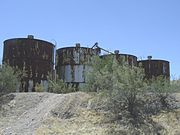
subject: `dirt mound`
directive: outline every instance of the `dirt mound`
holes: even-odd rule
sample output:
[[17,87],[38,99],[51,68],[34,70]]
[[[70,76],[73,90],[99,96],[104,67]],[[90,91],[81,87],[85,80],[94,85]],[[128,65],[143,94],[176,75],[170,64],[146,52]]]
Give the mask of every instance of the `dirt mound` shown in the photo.
[[[129,134],[129,127],[126,125],[120,125],[116,123],[109,121],[107,112],[98,112],[94,110],[90,107],[91,96],[85,93],[81,92],[75,92],[77,93],[64,94],[42,93],[13,93],[0,97],[0,134],[5,135],[50,135],[48,134],[57,135],[93,135],[97,134],[100,135],[104,135],[109,134],[114,135],[125,134],[123,135]],[[168,134],[180,134],[180,110],[177,109],[175,112],[163,113],[153,117],[154,122],[158,123],[168,130]],[[180,102],[180,94],[175,94],[178,105]]]
[[[2,101],[0,105],[0,133],[6,135],[13,134],[15,135],[20,134],[24,135],[24,134],[28,135],[35,134],[36,129],[38,129],[45,120],[52,116],[57,114],[62,117],[69,117],[70,113],[74,112],[75,107],[76,107],[82,103],[82,99],[87,97],[86,93],[82,93],[78,92],[80,93],[65,94],[67,95],[60,94],[44,93],[14,93],[1,97],[0,101]],[[56,112],[58,108],[59,112]],[[74,104],[69,104],[70,102]],[[65,109],[67,108],[68,110]]]

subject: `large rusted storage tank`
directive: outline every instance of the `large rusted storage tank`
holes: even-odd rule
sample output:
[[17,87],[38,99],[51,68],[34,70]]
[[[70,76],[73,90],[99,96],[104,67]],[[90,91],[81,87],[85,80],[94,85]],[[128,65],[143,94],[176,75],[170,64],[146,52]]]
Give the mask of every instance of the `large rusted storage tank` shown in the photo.
[[170,79],[170,70],[169,61],[163,60],[158,60],[152,59],[152,56],[148,56],[148,59],[146,60],[142,60],[138,61],[138,65],[144,68],[145,72],[145,75],[147,79],[152,79],[154,77],[163,76],[167,78],[168,79]]
[[102,55],[99,57],[104,58],[111,56],[115,57],[116,59],[119,63],[124,62],[128,64],[130,66],[137,66],[137,57],[133,55],[127,54],[122,54],[118,52],[120,51],[117,50],[113,52],[115,53],[113,54],[108,54]]
[[19,90],[27,92],[28,91],[35,91],[35,86],[37,83],[41,84],[45,87],[46,91],[48,86],[47,81],[47,77],[48,73],[51,73],[53,69],[54,59],[54,46],[52,43],[45,41],[37,39],[34,39],[34,36],[30,35],[29,34],[27,38],[15,38],[6,40],[5,39],[4,44],[3,63],[6,63],[13,67],[14,67],[26,72],[26,77],[24,77],[20,85]]
[[93,57],[91,56],[99,55],[100,51],[98,48],[96,49],[89,48],[85,47],[81,47],[79,43],[77,43],[75,47],[71,47],[61,48],[56,51],[56,71],[59,76],[59,78],[63,80],[65,82],[72,85],[77,88],[82,84],[85,83],[85,73],[90,67],[86,64],[91,61],[89,60]]

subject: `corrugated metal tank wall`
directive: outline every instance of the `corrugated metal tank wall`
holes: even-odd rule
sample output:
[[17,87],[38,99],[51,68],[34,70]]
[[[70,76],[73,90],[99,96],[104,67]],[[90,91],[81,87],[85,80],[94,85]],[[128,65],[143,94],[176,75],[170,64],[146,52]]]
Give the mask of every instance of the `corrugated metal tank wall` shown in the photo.
[[47,81],[47,77],[48,73],[52,72],[53,68],[54,60],[54,46],[52,43],[34,38],[33,36],[29,35],[28,38],[19,38],[9,39],[4,41],[4,47],[3,62],[8,64],[13,67],[17,68],[26,72],[27,76],[28,77],[25,77],[20,85],[20,91],[35,91],[35,86],[37,83],[41,84],[45,87],[46,91],[48,86]]
[[170,70],[169,61],[161,60],[156,60],[151,59],[147,60],[144,60],[138,61],[138,65],[143,67],[145,71],[145,75],[147,79],[152,79],[154,77],[163,76],[167,78],[168,79],[170,79]]
[[76,47],[71,47],[61,48],[56,51],[56,63],[57,61],[56,67],[57,73],[62,80],[64,80],[64,82],[73,84],[76,88],[77,87],[82,84],[85,83],[85,73],[89,68],[89,66],[87,64],[94,55],[99,55],[99,50],[85,47],[80,47],[80,44],[76,44]]
[[111,56],[115,57],[118,62],[121,63],[123,62],[128,64],[130,66],[137,66],[137,57],[133,55],[127,54],[119,54],[119,51],[115,51],[115,54],[111,54],[103,55],[99,56],[102,58],[110,57]]

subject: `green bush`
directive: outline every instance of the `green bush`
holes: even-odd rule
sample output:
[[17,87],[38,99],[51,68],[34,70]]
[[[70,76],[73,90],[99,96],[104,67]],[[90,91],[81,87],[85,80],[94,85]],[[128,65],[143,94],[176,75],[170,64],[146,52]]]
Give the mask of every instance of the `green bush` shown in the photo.
[[37,83],[35,87],[35,91],[38,92],[44,92],[44,88],[42,84]]
[[114,57],[110,57],[102,58],[95,57],[90,64],[92,68],[87,72],[86,77],[86,82],[85,87],[82,89],[90,93],[95,97],[89,102],[89,107],[96,110],[110,112],[108,118],[110,118],[112,122],[123,124],[128,126],[130,131],[132,130],[132,134],[147,134],[147,132],[151,134],[155,134],[160,131],[163,131],[164,129],[157,126],[157,124],[152,120],[150,116],[157,114],[163,110],[166,109],[165,111],[172,111],[176,108],[176,104],[172,93],[179,92],[180,88],[180,80],[172,81],[169,80],[160,76],[151,80],[146,80],[145,77],[144,70],[141,68],[130,66],[122,59],[119,63]]
[[152,99],[156,102],[160,103],[161,107],[159,105],[159,109],[171,109],[175,108],[172,106],[174,105],[173,102],[175,100],[173,96],[172,95],[173,93],[180,92],[180,85],[179,80],[173,81],[171,81],[162,76],[157,76],[159,77],[154,78],[149,81],[150,82],[149,85],[149,92],[153,93],[155,96],[156,100]]
[[16,71],[11,67],[5,64],[4,66],[3,64],[0,68],[0,93],[3,94],[9,93],[12,92],[16,92],[17,87],[19,83],[19,76],[18,72],[14,72]]
[[174,93],[176,93],[180,92],[180,79],[176,79],[178,80],[172,80],[170,83]]
[[168,98],[173,91],[172,87],[171,86],[170,81],[162,76],[161,76],[154,78],[150,80],[149,89],[149,91],[153,93],[157,98],[157,100],[160,100],[157,102],[161,103],[162,107],[165,108],[169,108]]
[[116,60],[115,57],[107,57],[103,58],[95,57],[90,64],[91,68],[86,75],[86,84],[83,90],[90,92],[97,92],[98,98],[96,99],[102,99],[102,101],[99,100],[97,101],[107,105],[109,110],[110,110],[117,116],[123,112],[121,111],[128,111],[131,116],[136,117],[143,114],[154,114],[159,112],[163,109],[167,109],[174,108],[174,98],[172,95],[172,93],[180,91],[180,80],[171,81],[161,76],[154,78],[151,80],[146,80],[145,77],[144,70],[138,67],[130,66],[122,59],[119,61]]
[[62,79],[58,79],[58,75],[56,78],[56,80],[51,77],[53,76],[48,76],[48,91],[53,93],[57,93],[61,94],[62,93],[67,93],[74,92],[77,90],[70,85],[66,85],[68,84],[64,83]]
[[135,116],[135,118],[139,111],[139,106],[145,102],[142,102],[142,98],[147,89],[147,85],[144,80],[144,73],[142,69],[137,67],[131,66],[129,66],[124,60],[124,63],[122,58],[121,62],[119,62],[113,57],[107,57],[102,59],[97,57],[95,57],[92,61],[91,65],[89,65],[93,68],[87,73],[86,78],[86,84],[84,89],[87,91],[92,91],[97,92],[101,95],[106,97],[108,99],[109,104],[109,108],[114,114],[118,116],[121,112],[123,110],[127,110],[130,114],[131,116]]

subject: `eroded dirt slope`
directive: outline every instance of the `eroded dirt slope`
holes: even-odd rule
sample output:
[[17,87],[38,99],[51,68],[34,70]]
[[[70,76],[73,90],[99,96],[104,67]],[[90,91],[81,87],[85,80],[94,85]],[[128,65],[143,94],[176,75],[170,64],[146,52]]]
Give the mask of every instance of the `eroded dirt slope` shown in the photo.
[[13,134],[17,134],[28,135],[35,134],[35,132],[41,125],[47,119],[54,115],[56,115],[52,112],[57,108],[62,108],[61,113],[62,111],[62,117],[70,117],[66,113],[68,112],[63,112],[63,109],[66,110],[66,107],[69,107],[69,112],[73,112],[75,111],[70,109],[72,108],[73,110],[76,106],[76,104],[72,107],[69,103],[72,99],[74,104],[77,103],[77,107],[81,102],[82,104],[81,99],[85,98],[88,96],[86,94],[80,93],[75,93],[63,95],[63,94],[42,93],[14,93],[1,97],[0,109],[1,107],[0,114],[0,133],[6,135]]
[[[129,126],[123,124],[119,125],[110,121],[107,116],[109,116],[107,112],[99,112],[94,110],[90,108],[91,102],[91,98],[88,94],[81,92],[75,92],[77,93],[63,94],[41,93],[14,93],[6,95],[0,98],[0,134],[5,135],[52,135],[111,135],[124,135],[129,134]],[[180,134],[180,109],[177,109],[175,112],[163,113],[153,117],[154,122],[158,123],[169,131],[164,134],[176,135]],[[180,102],[180,94],[176,94],[177,102]]]

